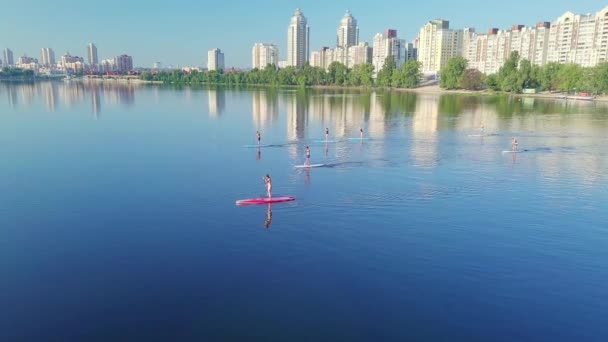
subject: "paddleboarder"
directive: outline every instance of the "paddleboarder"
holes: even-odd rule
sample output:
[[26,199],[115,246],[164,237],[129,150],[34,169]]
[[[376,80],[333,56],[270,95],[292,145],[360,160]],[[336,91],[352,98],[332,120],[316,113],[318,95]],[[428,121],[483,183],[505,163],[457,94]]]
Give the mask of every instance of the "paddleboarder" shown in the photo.
[[329,131],[327,127],[325,130],[325,138],[326,142],[329,141]]
[[360,139],[363,139],[363,130],[364,129],[360,128]]
[[256,131],[256,135],[257,141],[258,146],[260,146],[261,138],[261,133],[258,131],[260,130]]
[[309,146],[306,146],[306,151],[305,149],[306,155],[306,165],[310,165],[310,150]]
[[518,142],[516,138],[514,136],[512,139],[512,151],[517,151],[518,149]]
[[271,178],[269,174],[265,174],[267,175],[264,177],[264,181],[266,185],[267,189],[268,198],[271,199],[272,197],[272,182]]

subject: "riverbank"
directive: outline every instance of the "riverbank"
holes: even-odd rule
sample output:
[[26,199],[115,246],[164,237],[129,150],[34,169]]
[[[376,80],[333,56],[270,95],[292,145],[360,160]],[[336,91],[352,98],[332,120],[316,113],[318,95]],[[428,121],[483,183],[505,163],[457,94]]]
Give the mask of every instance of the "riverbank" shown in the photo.
[[[459,89],[457,90],[450,90],[444,89],[435,84],[431,86],[426,86],[415,88],[406,89],[404,88],[390,88],[393,90],[403,92],[410,92],[422,94],[438,94],[442,95],[446,94],[465,95],[493,96],[500,95],[511,95],[515,97],[526,98],[558,99],[563,100],[558,93],[543,92],[534,94],[514,94],[489,90],[482,90],[476,91]],[[604,95],[602,96],[597,96],[591,101],[608,102],[608,96]]]

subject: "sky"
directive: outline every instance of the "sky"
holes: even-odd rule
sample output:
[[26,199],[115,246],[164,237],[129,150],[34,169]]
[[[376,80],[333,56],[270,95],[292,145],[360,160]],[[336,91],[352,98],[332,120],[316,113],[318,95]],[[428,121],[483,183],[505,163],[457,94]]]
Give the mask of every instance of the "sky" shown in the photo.
[[403,0],[365,1],[361,0],[343,1],[316,0],[298,1],[289,0],[227,1],[174,0],[148,6],[145,1],[109,0],[72,3],[39,0],[19,1],[0,0],[0,10],[3,14],[0,23],[0,49],[10,48],[16,57],[26,54],[40,59],[40,48],[52,47],[57,58],[66,52],[86,58],[86,45],[91,41],[97,46],[99,59],[111,58],[124,53],[131,55],[136,66],[149,67],[158,60],[165,66],[206,66],[208,50],[217,47],[224,51],[226,67],[248,68],[251,63],[251,52],[254,42],[264,42],[278,44],[281,61],[286,57],[287,27],[295,9],[299,7],[307,18],[310,29],[310,48],[312,52],[323,46],[334,46],[336,41],[336,29],[346,10],[350,9],[358,23],[361,41],[371,42],[374,34],[388,28],[397,29],[400,38],[410,41],[414,39],[420,27],[430,20],[437,18],[449,20],[451,28],[475,27],[481,33],[492,27],[509,28],[514,24],[534,25],[537,21],[553,21],[567,10],[578,14],[598,12],[608,4],[605,0],[554,0],[542,1],[520,0],[493,1],[487,0],[435,1],[418,1],[410,3]]

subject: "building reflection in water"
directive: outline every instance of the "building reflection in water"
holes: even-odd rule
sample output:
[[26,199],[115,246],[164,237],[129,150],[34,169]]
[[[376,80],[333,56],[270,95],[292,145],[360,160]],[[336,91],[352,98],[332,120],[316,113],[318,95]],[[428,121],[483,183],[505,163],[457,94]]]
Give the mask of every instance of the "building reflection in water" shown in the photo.
[[438,125],[438,114],[439,96],[435,95],[422,94],[417,97],[416,107],[412,121],[412,132],[411,155],[416,166],[427,168],[431,168],[437,166],[438,152],[438,143],[439,141],[437,133]]
[[274,122],[278,119],[278,98],[275,90],[271,89],[266,90],[252,90],[252,118],[256,129],[260,129]]
[[39,85],[44,95],[45,99],[46,107],[47,111],[51,112],[55,112],[56,108],[57,88],[57,83],[53,82],[43,82],[45,83],[40,83]]
[[219,117],[224,110],[225,106],[225,91],[223,90],[212,89],[208,89],[208,109],[210,117]]

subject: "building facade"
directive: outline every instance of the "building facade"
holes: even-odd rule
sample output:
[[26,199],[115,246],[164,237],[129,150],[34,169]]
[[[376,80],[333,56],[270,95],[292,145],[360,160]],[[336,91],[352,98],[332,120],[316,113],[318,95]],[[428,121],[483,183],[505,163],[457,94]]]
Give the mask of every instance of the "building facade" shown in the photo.
[[394,58],[397,67],[400,67],[406,60],[406,41],[397,37],[397,31],[392,29],[388,29],[383,33],[377,33],[374,37],[372,55],[372,63],[374,67],[374,74],[376,75],[383,67],[387,58],[391,56]]
[[55,60],[55,56],[54,51],[50,48],[42,48],[41,51],[41,65],[44,67],[49,68],[54,67],[56,63]]
[[373,49],[366,42],[362,42],[354,46],[348,47],[348,61],[347,65],[350,69],[357,65],[364,64],[372,63],[372,59]]
[[310,36],[309,29],[306,18],[298,8],[292,17],[288,30],[287,64],[296,67],[303,67],[308,62],[309,54],[309,40]]
[[131,56],[124,54],[119,56],[118,56],[114,58],[115,71],[120,72],[129,72],[133,70],[133,61]]
[[272,65],[277,66],[279,61],[279,54],[278,47],[273,44],[257,43],[253,45],[252,54],[252,68],[263,69],[268,65]]
[[220,71],[224,70],[224,54],[219,48],[215,48],[213,49],[208,51],[208,58],[207,69],[210,71]]
[[463,30],[453,30],[449,28],[449,21],[441,19],[436,19],[429,22],[422,27],[419,32],[418,41],[419,46],[417,51],[418,59],[422,65],[422,73],[435,74],[441,71],[442,67],[446,65],[448,60],[456,56],[461,55],[463,46]]
[[3,51],[3,61],[5,66],[14,66],[14,58],[12,50],[8,49],[10,48],[5,48]]
[[98,55],[96,46],[92,43],[89,43],[87,47],[88,64],[91,66],[97,66],[98,64]]
[[510,30],[499,30],[495,28],[490,29],[486,34],[477,34],[474,29],[464,29],[462,55],[467,59],[469,67],[477,69],[486,74],[497,73],[512,52],[517,51],[522,59],[527,59],[533,64],[541,66],[551,62],[562,63],[575,63],[587,68],[608,61],[608,7],[594,14],[578,15],[571,12],[566,12],[552,23],[546,22],[539,22],[533,27],[526,27],[522,25],[513,25]]

